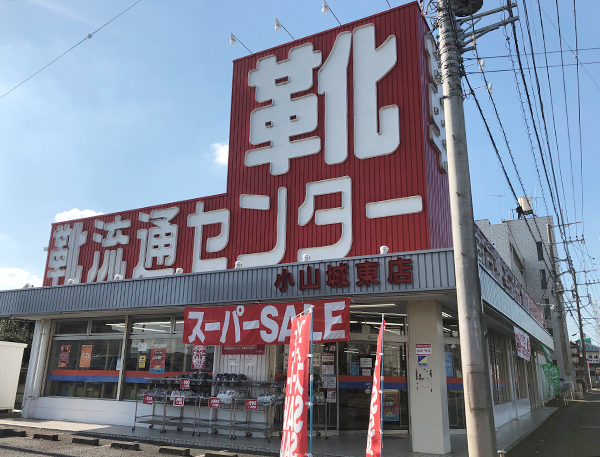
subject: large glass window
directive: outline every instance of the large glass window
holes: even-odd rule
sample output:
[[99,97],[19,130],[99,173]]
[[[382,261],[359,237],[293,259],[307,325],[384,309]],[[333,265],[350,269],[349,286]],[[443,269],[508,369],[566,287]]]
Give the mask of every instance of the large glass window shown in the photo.
[[193,357],[194,346],[182,343],[183,317],[161,316],[163,317],[133,318],[131,328],[131,335],[127,343],[123,389],[122,399],[135,399],[137,394],[152,387],[152,382],[148,379],[153,377],[176,376],[182,373],[199,372],[213,372],[214,346],[205,346],[206,356],[203,368],[194,368]]
[[82,320],[72,321],[55,321],[55,334],[88,334],[88,320]]
[[[338,343],[339,355],[340,430],[362,430],[368,427],[370,399],[377,347],[376,341],[351,341]],[[384,376],[383,392],[384,398],[383,412],[384,418],[384,430],[396,430],[408,428],[408,404],[406,374],[406,348],[404,343],[385,343],[384,348],[383,366]]]
[[131,329],[131,334],[134,335],[142,334],[150,336],[164,334],[171,334],[171,316],[166,317],[157,317],[137,319],[133,321]]
[[445,364],[447,388],[447,393],[450,428],[457,429],[462,429],[466,428],[465,416],[464,395],[462,369],[460,347],[458,344],[445,344]]
[[120,360],[122,339],[71,339],[55,338],[51,345],[45,387],[45,396],[59,396],[116,399],[119,372],[118,367]]
[[91,327],[91,334],[101,334],[114,333],[122,335],[125,331],[125,318],[120,319],[100,320],[92,320]]
[[[373,334],[378,335],[381,322],[381,314],[377,313],[357,311],[351,311],[350,316],[350,333]],[[386,328],[386,334],[397,335],[406,335],[406,317],[403,315],[395,313],[385,314]]]
[[526,366],[528,363],[526,360],[518,356],[516,350],[514,339],[511,344],[512,348],[513,355],[514,371],[515,379],[514,379],[516,391],[517,399],[527,398],[528,396],[527,373]]
[[509,377],[508,364],[508,360],[506,352],[506,338],[502,335],[489,329],[488,334],[488,344],[490,359],[492,384],[494,404],[498,404],[510,401],[510,390],[508,381]]

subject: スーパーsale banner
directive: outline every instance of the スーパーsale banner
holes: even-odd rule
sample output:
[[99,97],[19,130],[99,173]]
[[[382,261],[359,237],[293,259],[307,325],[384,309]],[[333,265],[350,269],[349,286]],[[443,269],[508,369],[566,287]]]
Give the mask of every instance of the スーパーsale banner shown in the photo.
[[290,324],[292,319],[312,305],[314,314],[313,323],[313,338],[315,342],[338,341],[348,340],[350,336],[350,298],[342,298],[333,300],[317,300],[309,302],[275,303],[203,308],[185,308],[184,313],[184,331],[183,340],[184,344],[209,345],[289,344],[291,331]]
[[283,430],[280,452],[280,457],[305,457],[307,450],[308,406],[310,360],[309,362],[311,316],[308,314],[292,319],[292,331],[289,350]]
[[376,359],[374,369],[373,382],[373,386],[371,394],[370,412],[370,416],[368,428],[366,454],[367,457],[381,457],[381,410],[382,406],[381,401],[381,365],[383,350],[383,334],[385,327],[385,321],[382,322],[378,338]]

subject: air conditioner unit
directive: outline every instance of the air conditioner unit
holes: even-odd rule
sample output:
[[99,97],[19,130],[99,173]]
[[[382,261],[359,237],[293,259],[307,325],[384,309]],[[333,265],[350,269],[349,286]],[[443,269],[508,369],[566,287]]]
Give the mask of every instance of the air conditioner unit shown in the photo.
[[531,198],[529,197],[521,197],[518,199],[518,203],[521,208],[522,208],[524,216],[525,215],[533,215],[533,210],[531,204]]

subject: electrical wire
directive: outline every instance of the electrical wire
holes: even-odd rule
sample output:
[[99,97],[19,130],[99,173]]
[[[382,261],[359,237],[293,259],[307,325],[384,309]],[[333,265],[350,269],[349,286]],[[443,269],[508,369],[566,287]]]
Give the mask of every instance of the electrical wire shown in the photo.
[[577,63],[577,71],[576,75],[577,81],[577,92],[578,114],[578,128],[579,138],[580,160],[580,171],[581,193],[581,210],[582,232],[582,237],[585,229],[584,208],[584,192],[583,169],[583,157],[582,140],[581,117],[581,104],[580,87],[579,64],[578,30],[577,23],[577,17],[576,0],[573,0],[574,18],[575,40],[575,47]]
[[[549,21],[553,26],[559,33],[559,37],[565,44],[574,55],[576,55],[576,54],[568,43],[560,33],[558,30],[556,26],[552,21],[542,6],[542,10],[548,19]],[[586,72],[598,89],[600,89],[600,86],[595,80],[589,72],[583,62],[580,62],[582,67]]]
[[[577,210],[575,198],[575,189],[573,169],[571,133],[568,104],[564,66],[564,57],[562,53],[560,55],[561,61],[563,89],[566,124],[566,129],[567,135],[571,178],[572,188],[572,193],[574,208],[574,217],[577,222]],[[561,26],[559,9],[558,0],[555,0],[557,17],[558,31],[559,35],[561,35]],[[559,39],[559,45],[562,52],[562,41]],[[576,227],[576,235],[577,233],[577,225]]]
[[27,78],[22,81],[7,92],[0,96],[0,100],[2,99],[35,76],[54,63],[84,42],[90,39],[99,31],[105,27],[126,12],[142,1],[143,0],[137,0],[137,1],[117,15],[100,27],[93,32],[89,34],[83,39],[54,59]]
[[[580,65],[578,63],[569,64],[559,65],[558,64],[552,65],[537,66],[537,68],[556,68],[574,66]],[[498,69],[496,70],[486,70],[487,73],[510,72],[513,69]],[[589,65],[596,64],[600,64],[600,61],[594,61],[592,62],[588,62],[585,64]],[[471,71],[467,74],[473,74],[478,73],[477,71]],[[525,70],[529,70],[534,69],[531,67],[524,67]],[[488,59],[484,57],[479,58],[482,60]],[[526,54],[529,55],[531,54]]]
[[[556,125],[554,105],[554,98],[550,76],[548,70],[546,70],[546,77],[549,94],[550,104],[550,111],[555,142],[559,175],[563,197],[563,201],[566,201],[566,195],[564,186],[564,182],[562,170],[562,163],[558,141],[558,137]],[[543,20],[541,12],[541,7],[540,0],[537,1],[538,7],[538,12],[540,23],[546,68],[548,66],[548,57],[547,53],[545,32]],[[567,221],[568,219],[568,212],[567,214]],[[549,155],[551,152],[549,149]],[[556,189],[557,193],[558,189]]]
[[[508,55],[498,55],[496,56],[480,56],[480,59],[486,59],[507,58],[510,56]],[[580,47],[579,52],[583,51],[596,50],[600,50],[600,47],[590,47],[588,48],[581,48]],[[568,51],[563,51],[558,50],[554,51],[547,51],[547,54],[552,54],[564,52],[566,53]],[[464,57],[465,60],[473,60],[476,58],[472,57]],[[538,52],[532,53],[536,55],[539,54],[544,54],[540,52]],[[525,55],[530,55],[530,53],[522,53]],[[589,62],[585,64],[590,64]]]

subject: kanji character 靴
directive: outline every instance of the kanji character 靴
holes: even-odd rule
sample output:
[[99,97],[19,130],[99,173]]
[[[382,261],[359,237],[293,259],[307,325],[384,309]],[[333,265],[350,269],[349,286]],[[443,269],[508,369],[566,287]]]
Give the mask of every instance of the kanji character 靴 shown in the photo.
[[365,284],[368,288],[372,284],[377,285],[380,283],[377,279],[378,275],[378,262],[365,261],[365,262],[355,264],[358,281],[356,283],[359,287]]
[[69,224],[59,225],[53,233],[56,249],[52,250],[50,254],[48,265],[51,270],[47,272],[47,277],[52,279],[52,286],[58,285],[58,280],[61,276],[65,278],[65,284],[69,279],[73,279],[75,283],[79,283],[81,279],[83,266],[77,265],[79,257],[80,247],[87,241],[87,232],[83,232],[83,223],[74,223],[72,229]]
[[274,176],[289,172],[290,159],[318,153],[321,148],[320,138],[316,136],[290,141],[290,137],[310,132],[316,129],[318,122],[318,95],[312,94],[292,99],[291,95],[308,89],[313,85],[313,69],[321,64],[321,51],[314,51],[311,42],[291,49],[287,60],[277,62],[276,57],[272,55],[259,59],[257,63],[257,68],[249,72],[248,80],[249,86],[255,87],[255,97],[257,102],[272,102],[268,105],[257,108],[251,113],[249,141],[254,145],[269,143],[268,146],[246,151],[245,165],[249,167],[264,164],[270,164],[270,171]]
[[337,266],[329,265],[328,264],[326,272],[327,278],[326,284],[331,287],[340,288],[349,286],[348,275],[348,263],[342,263]]

